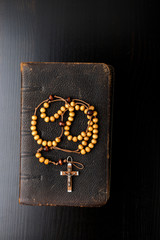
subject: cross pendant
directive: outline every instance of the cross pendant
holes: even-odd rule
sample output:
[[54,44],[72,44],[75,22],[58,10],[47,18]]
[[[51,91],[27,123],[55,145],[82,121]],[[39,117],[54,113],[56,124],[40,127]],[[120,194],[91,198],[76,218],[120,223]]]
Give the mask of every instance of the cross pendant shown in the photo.
[[67,192],[72,192],[72,176],[79,176],[79,171],[72,171],[72,160],[70,161],[68,161],[67,166],[67,171],[60,171],[60,175],[63,176],[67,176]]

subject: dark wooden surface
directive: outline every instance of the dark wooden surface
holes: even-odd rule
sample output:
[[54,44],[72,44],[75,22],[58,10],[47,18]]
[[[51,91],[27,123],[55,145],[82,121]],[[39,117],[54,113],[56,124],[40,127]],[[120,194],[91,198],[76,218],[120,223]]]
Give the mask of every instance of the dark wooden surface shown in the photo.
[[[159,9],[155,1],[141,0],[86,1],[56,0],[50,1],[32,0],[0,0],[0,240],[60,239],[65,240],[72,239],[77,240],[81,239],[140,240],[160,240],[160,156],[159,151],[160,143],[159,92],[158,86],[159,78],[159,66],[158,62],[160,50],[158,21]],[[18,205],[19,175],[19,162],[20,140],[19,136],[20,122],[19,118],[20,112],[20,61],[61,61],[104,62],[114,65],[116,72],[114,120],[111,196],[107,205],[102,208],[40,207],[22,206]]]

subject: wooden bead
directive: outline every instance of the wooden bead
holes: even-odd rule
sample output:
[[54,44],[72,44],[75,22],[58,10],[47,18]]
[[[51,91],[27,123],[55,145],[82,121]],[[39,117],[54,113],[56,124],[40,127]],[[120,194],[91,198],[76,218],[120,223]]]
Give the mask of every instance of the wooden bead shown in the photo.
[[69,103],[71,102],[71,98],[69,97],[65,100]]
[[52,142],[50,141],[48,141],[47,144],[50,148],[52,146]]
[[81,145],[78,145],[78,147],[81,151],[83,149],[83,145],[79,144]]
[[70,135],[66,138],[70,141],[72,140],[72,135]]
[[54,147],[57,146],[57,142],[55,141],[53,141],[52,144]]
[[60,110],[59,109],[57,113],[60,115],[62,114],[62,111]]
[[34,136],[37,135],[37,131],[32,131],[32,135]]
[[68,130],[66,131],[70,130],[70,127],[69,126],[65,126],[64,129],[64,130]]
[[58,119],[59,118],[59,114],[57,113],[54,114],[55,119]]
[[67,108],[68,109],[70,105],[67,103],[65,104],[65,108]]
[[78,137],[78,141],[79,139],[80,141],[84,138],[80,135],[78,135],[77,139]]
[[93,134],[92,137],[93,139],[97,139],[98,137],[98,135],[97,134]]
[[65,122],[61,121],[60,120],[59,125],[60,127],[64,127],[65,126]]
[[76,116],[75,115],[75,112],[69,112],[69,116],[72,117]]
[[46,122],[49,122],[50,118],[48,116],[44,118],[45,123]]
[[78,110],[80,109],[80,106],[79,105],[75,105],[75,110],[79,111]]
[[87,123],[87,124],[91,126],[92,124],[93,126],[93,122],[89,120]]
[[43,106],[40,110],[41,113],[44,113],[46,110]]
[[44,113],[43,112],[40,116],[42,119],[46,117],[46,114]]
[[96,134],[98,133],[98,129],[93,129],[93,133]]
[[59,137],[58,137],[54,140],[58,143],[61,142],[61,138]]
[[69,135],[69,131],[64,131],[64,135],[67,136]]
[[45,146],[47,145],[47,141],[45,139],[43,142],[42,140],[42,145]]
[[45,165],[48,165],[49,164],[49,160],[47,159],[45,159],[44,162]]
[[72,139],[73,142],[77,142],[77,140],[78,140],[76,136],[75,135]]
[[85,110],[85,106],[81,105],[80,108],[81,111],[84,111]]
[[89,139],[90,138],[86,136],[85,138],[84,136],[84,141],[88,141]]
[[39,160],[40,163],[43,163],[45,159],[44,157],[40,157]]
[[72,112],[74,111],[74,107],[69,107],[69,111]]
[[81,151],[82,156],[83,155],[87,153],[86,152],[83,148]]
[[50,121],[53,122],[55,121],[55,117],[54,116],[50,116]]
[[59,165],[63,165],[63,161],[60,159],[59,158],[58,163]]
[[94,144],[93,143],[89,143],[88,147],[91,148],[95,147],[94,146]]
[[41,137],[39,135],[35,135],[34,138],[36,140],[37,140]]
[[86,132],[82,131],[84,132],[81,132],[81,136],[84,137],[86,136]]
[[49,100],[52,101],[53,100],[53,96],[51,95],[49,95]]
[[48,108],[49,107],[49,103],[46,102],[43,104],[44,108]]
[[41,157],[41,153],[37,152],[35,156],[37,157],[35,158],[40,158]]
[[82,145],[85,146],[87,145],[87,141],[82,141]]
[[34,119],[32,122],[31,120],[31,125],[35,126],[37,123]]
[[93,116],[97,116],[98,112],[97,114],[97,111],[94,111],[93,114]]
[[60,110],[64,112],[66,110],[65,106],[63,106],[59,109],[62,109]]
[[90,130],[90,133],[93,129],[94,128],[90,126],[88,129],[89,132]]
[[93,124],[93,128],[96,129],[98,128],[98,124]]
[[96,144],[97,142],[97,140],[96,139],[93,139],[92,138],[91,143]]
[[33,131],[36,130],[36,126],[32,126],[29,128]]
[[37,120],[37,116],[35,115],[33,115],[32,118],[32,120]]
[[46,146],[42,149],[47,152],[48,150],[49,152],[49,150],[48,146]]
[[86,113],[87,115],[88,109],[87,107],[84,111],[85,115]]
[[87,113],[87,115],[92,116],[93,115],[93,111],[92,110],[88,110]]
[[92,133],[91,132],[87,132],[87,136],[90,137],[92,136]]
[[90,152],[92,150],[88,147],[86,147],[85,150],[86,152]]
[[42,144],[43,139],[42,141],[42,139],[39,139],[37,140],[37,144],[40,144],[38,145]]
[[96,123],[98,122],[98,118],[93,118],[93,122]]
[[94,110],[96,108],[94,106],[90,106],[89,109],[90,110]]
[[93,117],[88,115],[87,114],[87,118],[90,119]]
[[66,125],[69,126],[71,125],[71,122],[70,121],[66,121]]
[[72,122],[74,119],[73,117],[68,117],[68,120]]
[[70,106],[74,107],[75,106],[75,102],[73,100],[70,104]]

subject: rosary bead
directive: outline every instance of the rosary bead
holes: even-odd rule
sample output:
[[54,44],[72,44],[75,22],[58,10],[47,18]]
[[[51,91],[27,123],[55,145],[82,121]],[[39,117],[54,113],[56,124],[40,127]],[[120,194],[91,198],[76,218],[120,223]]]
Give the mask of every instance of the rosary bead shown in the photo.
[[64,135],[67,136],[69,135],[69,131],[64,131]]
[[97,114],[97,111],[94,111],[93,114],[93,116],[97,116],[98,112]]
[[37,142],[39,145],[42,144],[42,139],[38,139]]
[[89,120],[93,117],[92,116],[87,115],[87,117]]
[[58,162],[59,165],[63,165],[63,163],[61,159],[59,159]]
[[33,131],[36,130],[36,126],[32,126],[29,128]]
[[53,100],[53,96],[51,95],[49,95],[49,100],[52,101]]
[[98,133],[98,129],[93,129],[93,133],[96,134]]
[[87,107],[84,111],[85,115],[86,113],[87,115],[88,109]]
[[98,127],[98,124],[94,124],[93,127],[95,129],[99,128]]
[[55,121],[55,117],[54,116],[50,116],[50,121],[53,122]]
[[61,121],[59,122],[59,126],[64,127],[65,126],[65,122]]
[[92,150],[88,147],[85,148],[86,152],[90,152]]
[[75,102],[73,100],[70,104],[70,106],[74,107],[75,106]]
[[66,110],[65,106],[63,106],[59,109],[61,109],[61,111],[65,111]]
[[69,126],[65,126],[64,129],[64,130],[68,130],[67,131],[71,128]]
[[57,146],[57,142],[55,141],[53,141],[52,144],[54,147]]
[[70,135],[66,138],[70,141],[72,140],[72,135]]
[[37,135],[37,131],[32,131],[32,135],[34,136]]
[[69,97],[65,100],[69,103],[71,102],[71,98]]
[[79,144],[81,145],[78,145],[78,147],[81,151],[83,149],[83,145]]
[[85,138],[84,136],[84,141],[88,141],[89,139],[90,138],[86,136]]
[[40,158],[41,157],[41,153],[37,152],[35,156],[37,157],[35,158]]
[[39,162],[43,163],[45,159],[44,157],[40,157],[39,160]]
[[98,122],[98,118],[93,118],[93,122],[96,123]]
[[87,153],[86,152],[83,148],[81,151],[82,156],[83,155]]
[[75,135],[72,139],[73,142],[77,142],[77,140],[78,140],[76,136]]
[[47,145],[47,141],[45,139],[43,142],[42,140],[42,145],[45,146]]
[[94,110],[95,109],[94,106],[90,106],[89,109],[90,110]]
[[42,149],[47,152],[48,150],[49,152],[49,150],[48,146],[46,146]]
[[82,141],[82,145],[85,146],[87,145],[87,141]]
[[46,110],[43,106],[40,110],[41,113],[44,113]]
[[79,111],[78,110],[80,109],[79,105],[75,105],[75,110]]
[[48,116],[44,118],[45,123],[46,122],[49,122],[50,118]]
[[92,116],[93,115],[93,111],[92,110],[88,110],[87,115]]
[[62,111],[60,110],[59,109],[57,113],[60,115],[62,114]]
[[69,112],[69,116],[71,117],[74,117],[75,115],[75,113],[73,112]]
[[81,111],[84,111],[85,110],[85,106],[81,105],[80,108]]
[[80,135],[78,135],[77,139],[78,137],[78,141],[79,139],[80,141],[84,138]]
[[74,111],[74,107],[69,107],[69,111],[72,112]]
[[92,134],[89,130],[89,132],[87,132],[87,136],[90,137],[92,136]]
[[59,118],[59,114],[57,113],[54,114],[55,119],[58,119]]
[[47,144],[50,148],[52,146],[52,142],[50,141],[48,141]]
[[86,132],[82,131],[84,132],[81,132],[81,136],[84,137],[86,136]]
[[95,147],[94,146],[94,144],[93,143],[89,143],[88,147],[91,148]]
[[49,160],[47,159],[45,159],[44,162],[45,165],[48,165],[49,164]]
[[90,133],[93,129],[94,128],[90,126],[88,129],[89,132],[90,130]]
[[58,143],[61,142],[61,138],[59,137],[58,137],[54,140]]
[[66,108],[69,108],[70,105],[67,103],[65,105]]
[[37,120],[37,116],[35,115],[33,115],[32,118],[32,120]]
[[49,103],[46,102],[43,104],[44,108],[48,108],[49,107]]
[[68,120],[72,122],[74,119],[73,117],[68,117]]
[[71,125],[71,122],[70,121],[66,121],[66,125],[69,126]]
[[32,122],[31,120],[31,125],[35,126],[37,123],[34,119]]
[[97,142],[97,140],[96,139],[93,139],[92,138],[91,143],[96,144]]
[[34,138],[36,140],[38,140],[40,138],[39,135],[35,135]]
[[97,134],[93,134],[92,138],[95,139],[99,138],[98,137],[98,135]]
[[43,112],[40,116],[41,118],[45,118],[46,116],[45,112],[44,114]]
[[91,126],[92,124],[93,126],[93,122],[92,121],[88,121],[87,124]]

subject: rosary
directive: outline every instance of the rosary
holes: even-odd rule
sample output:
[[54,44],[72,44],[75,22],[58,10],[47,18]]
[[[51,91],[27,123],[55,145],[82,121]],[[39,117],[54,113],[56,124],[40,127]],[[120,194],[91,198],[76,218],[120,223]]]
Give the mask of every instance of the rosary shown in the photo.
[[[56,166],[61,165],[67,163],[67,171],[60,171],[60,175],[67,176],[67,192],[72,192],[72,176],[78,176],[80,172],[76,171],[72,171],[72,165],[79,169],[84,169],[83,163],[75,162],[71,156],[68,156],[67,159],[59,159],[57,162],[46,159],[41,155],[44,150],[46,152],[50,150],[60,150],[65,152],[74,153],[85,155],[87,153],[89,153],[97,142],[98,136],[98,124],[97,112],[93,106],[80,99],[71,99],[69,96],[67,99],[54,95],[55,96],[50,95],[47,100],[42,101],[35,109],[33,117],[32,115],[31,128],[31,132],[33,136],[35,141],[37,141],[37,144],[42,146],[37,150],[37,152],[35,155],[39,160],[40,163],[44,163],[45,165],[52,164]],[[54,122],[60,118],[59,125],[61,129],[61,134],[53,140],[48,141],[41,138],[36,126],[37,122],[37,111],[40,107],[40,116],[46,123],[50,122]],[[72,136],[70,132],[70,128],[74,119],[75,115],[75,111],[82,111],[86,116],[88,120],[86,130],[81,132],[78,136]],[[67,140],[75,142],[80,142],[76,150],[64,149],[57,146],[61,141],[62,135],[66,136]],[[56,102],[62,102],[63,106],[52,116],[48,116],[46,111],[49,107],[51,103],[55,103]],[[70,113],[66,122],[63,119],[66,112]]]

